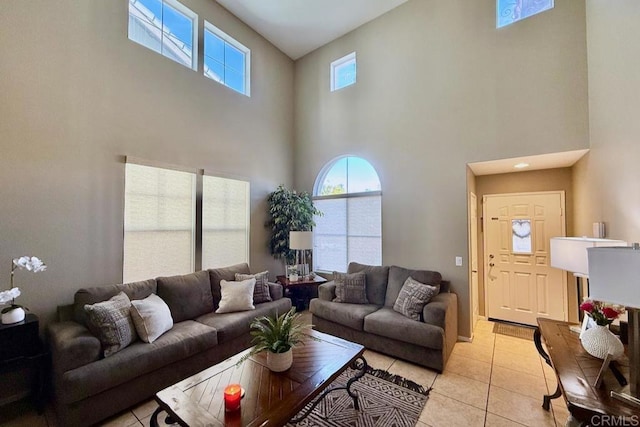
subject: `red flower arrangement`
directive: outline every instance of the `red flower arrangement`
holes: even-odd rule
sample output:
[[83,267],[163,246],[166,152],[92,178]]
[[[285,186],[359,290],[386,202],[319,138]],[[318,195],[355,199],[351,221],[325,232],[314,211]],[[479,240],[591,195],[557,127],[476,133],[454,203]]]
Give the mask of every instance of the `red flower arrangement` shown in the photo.
[[580,309],[586,313],[595,321],[597,325],[604,326],[611,324],[616,319],[625,312],[625,308],[623,306],[615,304],[609,304],[599,301],[587,299],[580,305]]

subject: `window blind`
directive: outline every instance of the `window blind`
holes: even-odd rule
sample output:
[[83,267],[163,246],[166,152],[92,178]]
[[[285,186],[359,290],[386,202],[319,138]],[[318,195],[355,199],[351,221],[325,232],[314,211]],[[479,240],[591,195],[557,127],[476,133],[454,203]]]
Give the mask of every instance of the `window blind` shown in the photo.
[[124,243],[123,279],[124,283],[160,276],[166,276],[190,273],[194,268],[195,195],[196,174],[192,173],[127,163],[126,167],[125,188]]

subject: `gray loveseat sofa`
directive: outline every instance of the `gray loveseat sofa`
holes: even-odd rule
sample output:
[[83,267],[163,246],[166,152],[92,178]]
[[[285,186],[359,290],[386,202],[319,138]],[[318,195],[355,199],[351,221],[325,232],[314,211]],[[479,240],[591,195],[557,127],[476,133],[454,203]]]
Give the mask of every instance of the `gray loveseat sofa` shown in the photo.
[[[280,284],[269,283],[270,295],[273,301],[257,304],[255,310],[220,314],[213,313],[221,300],[220,280],[235,280],[235,273],[249,274],[248,264],[239,264],[228,268],[214,269],[181,276],[164,277],[133,283],[81,289],[76,292],[73,305],[58,307],[60,321],[47,326],[47,336],[52,358],[52,376],[54,401],[60,426],[91,425],[153,396],[156,392],[250,347],[251,343],[250,323],[255,317],[285,312],[291,308],[291,301],[284,297]],[[132,300],[142,299],[154,292],[169,306],[174,322],[174,327],[149,344],[138,340],[109,357],[103,357],[100,341],[87,329],[84,305],[107,300],[122,291]]]
[[[334,302],[336,285],[333,281],[320,285],[318,291],[318,298],[311,300],[310,307],[313,324],[317,330],[359,343],[372,350],[399,358],[442,372],[457,340],[457,295],[449,291],[449,283],[442,280],[440,273],[432,271],[412,270],[396,266],[369,266],[350,262],[347,273],[365,272],[366,276],[366,293],[369,304],[354,304]],[[425,305],[419,322],[408,318],[393,309],[394,304],[408,276],[424,284],[440,284],[440,292]]]

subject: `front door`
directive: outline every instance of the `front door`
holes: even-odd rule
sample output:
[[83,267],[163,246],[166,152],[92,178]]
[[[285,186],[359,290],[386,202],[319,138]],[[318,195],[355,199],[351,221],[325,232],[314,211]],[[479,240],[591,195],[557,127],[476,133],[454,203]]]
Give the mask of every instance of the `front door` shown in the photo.
[[483,211],[486,305],[489,318],[532,325],[536,325],[536,318],[543,317],[559,320],[566,320],[567,285],[565,272],[550,267],[550,237],[565,236],[564,191],[550,192],[489,195],[483,196]]

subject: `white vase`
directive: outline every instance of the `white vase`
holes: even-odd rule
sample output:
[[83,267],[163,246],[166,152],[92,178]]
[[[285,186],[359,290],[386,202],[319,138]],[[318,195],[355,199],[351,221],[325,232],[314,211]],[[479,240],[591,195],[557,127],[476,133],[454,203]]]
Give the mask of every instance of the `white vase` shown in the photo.
[[19,307],[11,310],[7,312],[2,314],[1,318],[2,324],[11,324],[19,322],[24,320],[25,316],[25,312],[23,308]]
[[293,360],[293,356],[292,349],[290,349],[283,353],[274,353],[267,350],[267,367],[272,371],[276,372],[280,372],[288,370],[292,365]]
[[603,359],[611,352],[614,361],[624,354],[624,347],[622,343],[609,329],[608,325],[597,325],[588,329],[582,334],[581,341],[583,348],[591,355],[598,358]]

